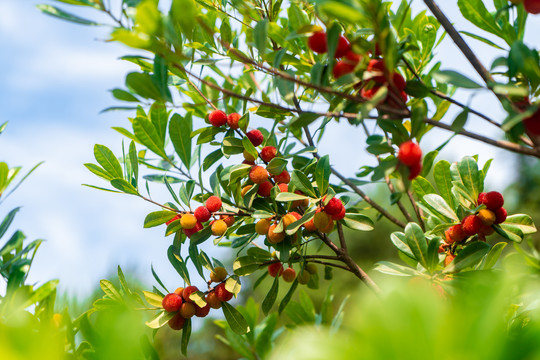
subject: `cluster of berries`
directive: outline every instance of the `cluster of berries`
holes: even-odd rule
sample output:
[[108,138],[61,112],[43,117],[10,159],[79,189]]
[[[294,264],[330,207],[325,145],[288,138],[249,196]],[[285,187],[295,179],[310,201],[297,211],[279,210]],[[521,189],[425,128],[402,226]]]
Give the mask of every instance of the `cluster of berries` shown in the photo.
[[291,265],[286,269],[284,269],[283,265],[280,261],[272,263],[268,267],[268,272],[270,276],[274,277],[282,277],[285,282],[290,283],[297,279],[300,284],[304,285],[308,283],[312,275],[318,272],[316,265],[309,263],[305,264],[305,267],[297,274]]
[[178,288],[172,293],[167,294],[162,301],[162,306],[164,310],[171,313],[175,313],[173,317],[168,321],[168,325],[175,330],[181,330],[184,326],[186,319],[190,319],[194,316],[199,317],[205,317],[209,314],[210,308],[217,309],[221,307],[222,302],[226,302],[232,299],[233,294],[226,289],[224,281],[228,275],[226,270],[222,267],[216,267],[210,276],[211,280],[219,283],[216,287],[207,292],[205,299],[206,305],[203,307],[198,306],[191,297],[192,294],[200,291],[196,286],[189,286],[185,288]]
[[[222,206],[222,200],[217,196],[210,196],[206,201],[204,206],[200,206],[192,213],[178,214],[170,220],[166,222],[166,225],[170,225],[174,221],[180,220],[180,224],[185,235],[189,237],[203,229],[204,227],[203,223],[208,222],[212,216],[212,214],[219,211]],[[220,215],[220,219],[212,220],[210,223],[212,234],[216,236],[222,236],[235,221],[234,217],[230,215]]]
[[[334,228],[334,221],[339,221],[345,217],[346,210],[340,199],[334,197],[329,200],[327,204],[317,209],[314,218],[302,225],[307,232],[321,231],[323,233],[330,233]],[[255,231],[260,235],[267,236],[267,239],[270,244],[276,244],[284,241],[286,235],[285,231],[289,225],[301,219],[302,216],[297,212],[292,211],[281,217],[282,226],[278,232],[279,221],[272,218],[259,220],[255,226]],[[309,201],[307,199],[293,202],[292,207],[299,206],[305,207],[309,205]],[[295,244],[297,240],[296,232],[291,238],[291,242]],[[324,197],[323,203],[326,201]]]
[[367,99],[372,99],[379,89],[384,86],[387,86],[389,92],[384,102],[390,106],[398,108],[402,107],[401,100],[404,105],[407,101],[407,95],[404,91],[406,87],[406,80],[401,74],[387,70],[383,59],[371,59],[366,69],[367,75],[364,79],[367,81],[361,91],[361,96]]
[[[507,217],[507,212],[504,207],[504,197],[498,192],[493,191],[485,193],[480,193],[476,204],[484,206],[476,214],[467,216],[463,218],[460,224],[454,225],[447,229],[445,233],[446,244],[441,246],[440,251],[448,248],[451,244],[464,242],[468,238],[477,234],[480,240],[485,241],[485,237],[495,233],[492,225],[503,223]],[[445,262],[445,267],[452,261],[455,256],[448,252]]]
[[[404,90],[406,86],[406,81],[402,75],[393,71],[387,71],[383,59],[372,59],[368,63],[364,79],[361,83],[363,85],[360,95],[367,99],[372,99],[377,91],[383,86],[387,86],[389,90],[387,97],[384,102],[391,106],[398,108],[402,106],[401,101],[406,104],[407,100],[407,95]],[[333,76],[337,79],[347,74],[354,72],[358,65],[362,60],[362,55],[358,54],[353,51],[347,38],[342,35],[340,35],[334,56],[336,58],[342,58],[335,65],[333,69]],[[308,45],[311,50],[320,54],[328,52],[327,39],[327,34],[321,31],[315,33],[308,38]],[[376,46],[376,57],[380,54]]]
[[398,153],[398,158],[401,163],[408,167],[409,171],[409,181],[415,178],[422,172],[422,151],[419,145],[411,141],[406,141],[400,145]]

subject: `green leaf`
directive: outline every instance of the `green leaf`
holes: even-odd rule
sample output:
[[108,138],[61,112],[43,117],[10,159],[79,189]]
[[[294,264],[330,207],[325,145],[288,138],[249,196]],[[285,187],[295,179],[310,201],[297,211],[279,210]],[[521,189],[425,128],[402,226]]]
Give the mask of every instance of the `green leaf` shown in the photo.
[[176,313],[163,311],[163,312],[158,313],[153,319],[146,322],[145,324],[149,327],[153,329],[158,329],[166,324],[175,314]]
[[432,194],[436,193],[436,192],[434,188],[428,180],[423,177],[419,176],[412,181],[412,187],[415,194],[418,198],[422,199],[424,196],[428,194]]
[[255,343],[255,347],[257,354],[261,356],[261,358],[265,358],[265,355],[269,353],[273,346],[273,342],[274,332],[277,325],[278,319],[278,315],[275,313],[273,313],[265,319],[264,324],[261,330],[257,335]]
[[169,125],[169,135],[173,144],[174,149],[184,164],[189,170],[191,161],[191,134],[193,127],[193,123],[192,119],[190,115],[183,118],[179,114],[174,114],[171,118]]
[[242,314],[227,302],[222,302],[222,310],[226,320],[232,330],[239,335],[243,335],[250,331],[249,327],[245,319]]
[[139,98],[138,100],[137,98],[127,91],[120,89],[115,89],[111,90],[112,95],[117,99],[122,101],[133,102],[139,102]]
[[331,174],[330,164],[328,155],[325,155],[318,160],[315,172],[315,178],[320,194],[326,194],[328,187],[329,183],[329,179]]
[[342,220],[344,225],[352,229],[362,231],[370,231],[374,229],[374,224],[372,220],[368,216],[360,214],[351,213],[347,213],[345,217]]
[[147,291],[143,291],[144,298],[146,299],[146,302],[153,306],[161,308],[163,301],[163,296]]
[[265,315],[267,315],[273,306],[276,300],[279,289],[279,281],[280,279],[277,275],[274,279],[272,286],[269,291],[266,295],[262,303],[262,310]]
[[478,166],[476,160],[472,157],[465,157],[458,163],[457,167],[458,171],[461,181],[468,191],[474,201],[477,199],[480,192],[481,192],[480,177]]
[[440,194],[445,201],[453,208],[455,207],[454,197],[452,193],[452,179],[450,169],[450,163],[445,160],[440,160],[442,161],[437,162],[435,166],[433,171],[435,183]]
[[288,291],[286,295],[283,298],[278,308],[278,313],[281,314],[286,307],[287,305],[290,301],[292,297],[298,286],[298,281],[299,280],[295,279]]
[[471,243],[461,250],[453,261],[444,269],[443,273],[451,273],[460,271],[469,267],[473,266],[477,263],[489,252],[490,246],[486,243],[479,241]]
[[139,169],[138,164],[138,158],[135,143],[134,141],[131,141],[129,149],[129,159],[133,173],[134,180],[135,182],[135,186],[137,186],[138,180]]
[[265,53],[266,49],[266,45],[268,38],[268,19],[263,19],[256,24],[253,31],[253,36],[256,48],[257,48],[261,57],[263,57]]
[[512,226],[518,228],[522,231],[524,235],[532,234],[536,232],[537,230],[534,223],[532,219],[529,215],[523,214],[515,214],[507,217],[504,223],[499,225],[504,228],[505,225]]
[[139,95],[144,98],[148,99],[161,100],[161,93],[159,89],[154,84],[150,75],[146,73],[142,73],[132,72],[127,75],[125,81],[127,87],[135,93]]
[[481,29],[486,31],[497,36],[502,37],[502,30],[491,14],[487,9],[484,4],[483,0],[458,0],[458,5],[463,16],[472,23]]
[[182,330],[181,351],[184,356],[187,356],[187,349],[192,330],[192,324],[191,319],[187,319],[185,324]]
[[140,141],[144,145],[149,149],[155,153],[163,158],[167,158],[167,157],[164,151],[164,144],[158,134],[156,129],[152,123],[146,118],[137,116],[133,121],[133,127],[135,135]]
[[436,211],[440,214],[452,221],[457,222],[460,220],[453,210],[446,202],[442,197],[436,194],[428,194],[423,197],[423,201],[430,206]]
[[244,145],[242,139],[235,138],[234,136],[228,136],[223,139],[222,144],[222,148],[223,154],[227,156],[228,157],[235,154],[239,154],[243,153],[244,149]]
[[398,276],[415,276],[420,274],[417,271],[411,268],[385,261],[382,261],[377,263],[374,269],[375,270],[385,274],[393,275]]
[[469,110],[466,108],[455,118],[451,126],[452,130],[455,132],[457,132],[461,131],[464,127],[467,121],[469,114]]
[[438,82],[442,84],[450,84],[459,87],[469,89],[475,89],[482,88],[482,86],[473,81],[461,74],[455,71],[449,70],[441,70],[436,72],[432,75],[434,79]]
[[307,196],[294,193],[284,192],[280,193],[278,193],[275,198],[276,201],[283,202],[290,202],[298,200],[309,199]]
[[311,197],[317,197],[317,196],[313,187],[311,183],[304,173],[300,171],[295,169],[292,173],[290,183],[305,194]]
[[282,173],[286,169],[288,162],[284,159],[279,157],[275,157],[269,162],[267,167],[266,168],[268,172],[272,175],[278,175]]
[[405,229],[405,234],[409,247],[414,255],[416,260],[423,266],[427,269],[427,264],[428,248],[424,233],[418,224],[414,223],[408,223]]
[[241,276],[245,276],[257,271],[262,263],[259,259],[252,256],[241,256],[236,259],[233,264],[233,270],[236,275]]
[[167,109],[164,103],[156,101],[151,107],[149,111],[149,117],[162,143],[165,143],[165,139],[168,120],[168,114]]
[[94,155],[96,160],[108,174],[110,174],[112,178],[123,178],[122,168],[118,160],[112,151],[103,145],[96,144],[94,147]]
[[507,243],[505,242],[499,242],[493,246],[487,255],[484,264],[483,269],[486,270],[490,269],[495,265],[499,258],[504,248],[506,247]]
[[173,0],[172,3],[170,13],[174,22],[179,25],[183,35],[190,39],[192,38],[192,34],[196,26],[196,22],[197,18],[201,13],[196,4],[194,0]]
[[91,25],[95,26],[100,24],[90,20],[85,19],[64,11],[56,7],[49,5],[41,4],[35,5],[38,9],[46,14],[71,22],[83,25]]
[[394,245],[397,248],[402,252],[408,256],[413,259],[415,259],[415,257],[407,242],[407,240],[405,234],[401,232],[395,232],[391,234],[391,240]]
[[103,292],[113,300],[115,300],[119,301],[122,299],[120,294],[112,282],[108,280],[100,280],[100,286]]
[[320,114],[314,113],[307,112],[300,114],[300,115],[289,122],[289,126],[293,128],[299,128],[304,127],[310,124],[316,120],[320,117]]
[[439,238],[433,238],[429,243],[428,247],[427,268],[430,273],[433,273],[436,269],[437,266],[439,262],[438,250],[439,248],[440,242]]
[[188,271],[185,263],[181,257],[177,254],[175,253],[174,246],[170,245],[168,249],[167,254],[169,260],[175,269],[188,285],[190,285],[191,284]]
[[177,215],[176,213],[168,210],[164,210],[162,211],[158,211],[150,213],[147,215],[144,221],[144,228],[149,228],[161,225],[165,223],[173,218]]
[[106,180],[112,180],[114,177],[109,174],[106,170],[99,166],[91,163],[87,163],[83,165],[90,171],[96,175]]
[[127,194],[135,195],[139,195],[139,194],[136,188],[130,183],[123,179],[122,179],[117,178],[110,181],[111,185],[115,188]]

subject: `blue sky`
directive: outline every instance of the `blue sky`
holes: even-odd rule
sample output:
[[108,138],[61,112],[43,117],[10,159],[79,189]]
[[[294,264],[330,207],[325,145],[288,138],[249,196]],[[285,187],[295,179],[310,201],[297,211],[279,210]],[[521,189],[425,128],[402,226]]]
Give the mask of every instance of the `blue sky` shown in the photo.
[[[47,240],[39,251],[31,275],[33,281],[39,282],[59,277],[63,288],[75,294],[85,294],[96,286],[99,280],[115,269],[116,265],[135,270],[142,280],[151,283],[150,263],[173,289],[180,280],[165,258],[169,239],[163,238],[163,229],[142,229],[145,214],[158,209],[134,197],[101,192],[80,185],[84,183],[106,185],[83,167],[84,162],[93,162],[93,147],[95,143],[103,144],[118,152],[121,148],[122,137],[109,127],[126,126],[128,113],[117,112],[98,115],[101,110],[116,103],[107,90],[123,86],[125,74],[135,68],[117,58],[133,52],[120,45],[103,42],[107,37],[106,29],[69,24],[41,14],[34,6],[40,1],[29,0],[25,1],[0,0],[0,63],[3,73],[0,79],[0,122],[9,121],[8,129],[0,137],[0,158],[11,166],[20,165],[28,170],[39,161],[46,161],[14,195],[2,204],[0,217],[16,206],[23,205],[13,228],[21,228],[31,239],[42,238]],[[330,126],[327,135],[327,142],[319,148],[324,153],[331,153],[332,164],[349,176],[366,161],[362,146],[358,149],[358,141],[363,137],[359,130],[344,126]],[[512,177],[503,172],[514,159],[512,155],[475,142],[460,138],[454,140],[440,157],[455,160],[464,155],[479,154],[482,161],[495,157],[490,183],[499,191]],[[436,56],[443,61],[443,69],[455,69],[480,82],[479,78],[447,37]],[[488,92],[473,98],[474,107],[502,121],[503,112]],[[446,2],[444,8],[460,30],[476,31],[472,26],[461,20],[455,4]],[[478,51],[487,66],[497,54],[490,48],[476,41],[468,40]],[[479,123],[475,117],[471,122],[476,130],[484,134],[499,134],[493,128]],[[529,33],[538,33],[538,18],[532,17]],[[422,143],[425,150],[437,145],[428,138]],[[457,97],[466,102],[470,93],[461,91]],[[168,201],[164,193],[155,193],[162,202]],[[335,149],[338,143],[340,149],[350,149],[346,154]],[[415,1],[415,9],[423,8],[420,1]]]

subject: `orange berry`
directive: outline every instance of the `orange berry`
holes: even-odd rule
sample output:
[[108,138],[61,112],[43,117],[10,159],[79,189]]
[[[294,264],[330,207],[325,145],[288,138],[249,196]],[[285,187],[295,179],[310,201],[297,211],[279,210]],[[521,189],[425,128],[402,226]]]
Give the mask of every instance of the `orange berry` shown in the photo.
[[496,218],[496,216],[494,212],[490,210],[486,209],[480,209],[477,215],[485,226],[490,226],[495,222]]
[[227,227],[231,227],[235,222],[235,220],[234,216],[230,215],[220,215],[220,219],[224,221],[226,223]]
[[274,224],[270,226],[267,234],[268,240],[271,244],[276,244],[282,242],[284,239],[286,234],[283,232],[276,233],[274,230],[277,226],[277,224]]
[[241,117],[241,115],[237,113],[231,113],[233,114],[229,114],[227,118],[227,123],[230,128],[235,130],[239,128],[239,121]]
[[212,282],[217,282],[215,283],[221,282],[226,279],[227,275],[228,275],[227,270],[223,267],[215,267],[213,271],[210,273],[210,278]]
[[180,330],[184,327],[185,321],[186,319],[182,317],[183,316],[179,313],[178,313],[174,315],[168,322],[169,327],[174,330]]
[[228,227],[224,220],[216,220],[218,221],[214,221],[211,227],[212,234],[215,236],[221,236],[226,233]]
[[192,294],[198,291],[198,288],[195,286],[187,286],[183,291],[182,296],[185,302],[192,303],[194,302],[188,297]]
[[196,217],[192,214],[185,214],[181,217],[180,221],[182,228],[187,230],[192,229],[196,226],[197,222],[197,221]]
[[187,319],[192,317],[195,315],[196,309],[195,311],[195,306],[193,303],[189,303],[185,302],[186,303],[183,303],[180,309],[180,313],[182,316],[183,317]]
[[252,188],[252,185],[248,185],[244,187],[243,187],[241,191],[241,196],[244,197],[248,191]]
[[214,309],[219,309],[221,306],[221,300],[218,299],[216,294],[215,291],[210,291],[206,296],[206,301],[209,306]]
[[267,181],[269,176],[268,172],[265,168],[261,166],[256,165],[251,168],[249,175],[250,180],[256,184],[262,184]]

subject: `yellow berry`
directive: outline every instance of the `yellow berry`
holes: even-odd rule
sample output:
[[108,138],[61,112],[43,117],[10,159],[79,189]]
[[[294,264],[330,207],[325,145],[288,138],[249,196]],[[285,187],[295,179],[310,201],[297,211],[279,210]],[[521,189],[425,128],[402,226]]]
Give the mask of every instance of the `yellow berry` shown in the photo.
[[267,219],[262,219],[258,221],[255,226],[255,231],[260,235],[267,235],[271,224],[270,225],[270,221]]
[[328,228],[330,223],[332,223],[332,219],[329,215],[322,211],[320,212],[315,214],[314,219],[314,224],[317,229],[321,231]]
[[484,225],[489,226],[490,226],[495,223],[496,217],[496,216],[494,212],[490,210],[486,209],[481,209],[478,213],[477,217],[478,216]]
[[182,228],[187,230],[192,229],[196,226],[197,222],[197,221],[196,217],[192,214],[184,214],[181,218],[180,220]]
[[310,279],[311,276],[309,272],[305,271],[301,271],[298,275],[297,278],[299,283],[304,285],[308,283]]
[[222,236],[227,230],[227,224],[222,220],[217,220],[215,221],[214,221],[211,227],[212,234],[215,236]]
[[252,185],[248,185],[244,187],[243,187],[241,191],[241,196],[244,197],[248,191],[252,188]]
[[228,274],[225,268],[221,267],[215,267],[213,272],[210,273],[210,278],[212,282],[222,282],[226,278]]

